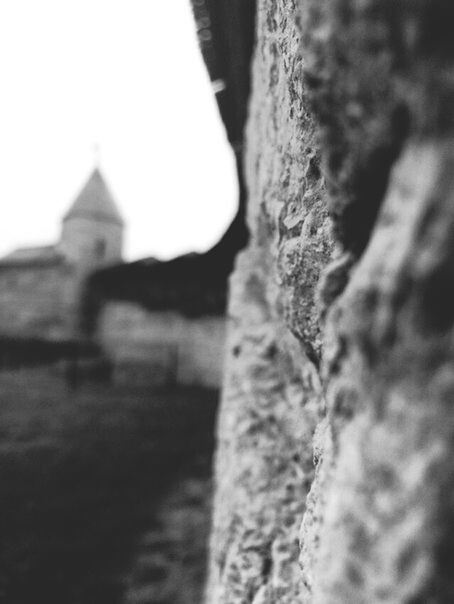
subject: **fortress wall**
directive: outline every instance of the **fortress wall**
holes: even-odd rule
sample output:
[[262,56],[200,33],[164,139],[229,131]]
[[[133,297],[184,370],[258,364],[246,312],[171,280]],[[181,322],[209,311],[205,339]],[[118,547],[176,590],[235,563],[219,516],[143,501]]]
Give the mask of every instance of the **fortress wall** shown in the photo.
[[14,267],[1,267],[0,272],[0,331],[2,335],[9,335],[27,337],[59,338],[67,336],[68,322],[65,312],[63,296],[64,285],[68,279],[64,266],[56,265],[46,266]]
[[186,319],[182,326],[181,340],[179,342],[178,373],[177,381],[183,384],[194,385],[203,385],[216,388],[221,386],[224,366],[226,331],[226,319],[222,317],[203,317],[195,319]]
[[148,312],[138,305],[132,303],[111,301],[105,304],[99,319],[98,336],[102,345],[117,367],[116,373],[120,380],[129,379],[144,379],[155,384],[173,382],[189,385],[203,385],[216,388],[221,385],[224,357],[226,322],[224,317],[205,317],[194,319],[188,319],[176,312]]
[[239,256],[231,280],[227,369],[219,422],[214,513],[207,599],[208,604],[357,604],[454,601],[453,553],[454,311],[452,280],[454,276],[454,141],[453,136],[454,50],[451,28],[454,12],[451,0],[391,0],[259,0],[246,164],[249,193],[250,245]]

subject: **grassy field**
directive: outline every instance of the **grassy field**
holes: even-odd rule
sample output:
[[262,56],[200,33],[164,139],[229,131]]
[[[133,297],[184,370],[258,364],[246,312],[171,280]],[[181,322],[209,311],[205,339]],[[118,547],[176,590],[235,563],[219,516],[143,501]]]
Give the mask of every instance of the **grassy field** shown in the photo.
[[119,388],[85,384],[75,391],[69,391],[60,377],[47,370],[26,370],[0,375],[0,601],[9,604],[199,604],[208,522],[209,479],[213,441],[213,428],[217,393],[193,389],[151,392],[142,388]]

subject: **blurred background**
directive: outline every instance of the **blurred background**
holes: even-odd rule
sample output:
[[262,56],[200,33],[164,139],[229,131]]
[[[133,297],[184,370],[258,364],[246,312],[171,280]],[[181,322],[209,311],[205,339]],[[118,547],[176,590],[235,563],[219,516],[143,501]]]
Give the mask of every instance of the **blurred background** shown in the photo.
[[224,361],[227,281],[236,251],[247,242],[243,218],[244,196],[241,173],[242,138],[253,35],[252,1],[231,3],[224,23],[219,8],[226,3],[209,0],[154,2],[147,0],[20,0],[0,3],[0,194],[3,210],[0,226],[0,485],[0,601],[8,604],[199,603],[202,597],[210,517],[211,475],[215,417]]
[[79,0],[43,0],[38,3],[28,0],[0,3],[0,84],[2,91],[0,119],[0,162],[2,166],[0,197],[8,214],[0,223],[0,254],[21,245],[37,245],[55,240],[59,233],[59,220],[98,161],[118,202],[127,227],[124,254],[129,261],[150,255],[165,258],[189,251],[204,251],[218,239],[235,212],[237,200],[234,162],[217,110],[209,79],[199,51],[190,1],[154,2],[147,0]]

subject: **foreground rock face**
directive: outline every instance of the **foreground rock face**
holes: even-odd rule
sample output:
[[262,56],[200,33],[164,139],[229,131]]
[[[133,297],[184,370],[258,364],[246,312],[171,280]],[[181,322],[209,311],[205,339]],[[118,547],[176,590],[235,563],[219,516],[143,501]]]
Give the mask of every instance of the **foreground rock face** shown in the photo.
[[232,318],[227,369],[220,420],[216,473],[217,484],[207,600],[209,604],[454,602],[454,582],[451,570],[454,554],[453,398],[454,246],[454,141],[453,137],[454,43],[450,32],[454,9],[448,0],[299,0],[259,0],[257,23],[257,40],[247,140],[250,244],[240,255],[231,281],[230,314]]

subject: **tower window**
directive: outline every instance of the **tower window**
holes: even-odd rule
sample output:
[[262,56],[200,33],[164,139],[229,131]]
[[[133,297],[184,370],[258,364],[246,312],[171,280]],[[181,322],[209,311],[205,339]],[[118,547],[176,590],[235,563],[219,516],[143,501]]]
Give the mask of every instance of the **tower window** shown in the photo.
[[98,260],[102,260],[105,256],[106,252],[106,241],[103,239],[99,239],[96,241],[95,248],[95,255]]

